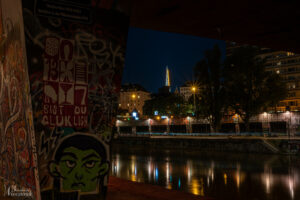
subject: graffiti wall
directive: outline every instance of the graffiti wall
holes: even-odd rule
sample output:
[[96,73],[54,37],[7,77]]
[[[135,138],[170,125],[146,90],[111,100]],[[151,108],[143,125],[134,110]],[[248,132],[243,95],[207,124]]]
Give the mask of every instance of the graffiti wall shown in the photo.
[[39,199],[39,189],[36,159],[36,153],[34,132],[30,96],[30,91],[27,68],[26,62],[25,45],[22,14],[22,9],[21,2],[16,0],[0,0],[0,90],[0,189],[0,199],[19,196],[29,199]]
[[119,92],[125,51],[125,43],[127,38],[128,18],[118,12],[108,9],[113,1],[92,1],[66,0],[62,1],[26,0],[23,4],[25,31],[32,101],[38,156],[40,183],[42,199],[103,199],[107,190],[108,172],[110,161],[109,147],[112,136],[112,129],[115,122],[115,114]]

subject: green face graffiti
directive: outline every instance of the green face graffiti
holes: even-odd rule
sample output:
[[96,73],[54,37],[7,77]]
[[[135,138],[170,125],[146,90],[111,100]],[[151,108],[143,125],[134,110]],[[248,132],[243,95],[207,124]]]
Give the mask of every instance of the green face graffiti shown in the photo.
[[82,150],[78,149],[75,147],[68,147],[62,151],[62,155],[59,161],[50,163],[50,172],[53,176],[61,178],[61,188],[65,191],[69,191],[92,192],[97,191],[97,186],[99,182],[99,177],[105,174],[108,170],[108,163],[106,162],[103,163],[100,155],[96,151],[92,149]]

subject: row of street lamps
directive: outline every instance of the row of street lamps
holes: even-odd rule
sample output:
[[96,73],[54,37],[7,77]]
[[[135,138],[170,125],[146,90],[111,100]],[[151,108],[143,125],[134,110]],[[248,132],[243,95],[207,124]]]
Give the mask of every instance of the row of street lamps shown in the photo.
[[[198,87],[194,84],[195,85],[191,85],[190,88],[191,91],[193,96],[193,107],[194,115],[196,112],[196,93],[198,89]],[[286,114],[287,130],[288,136],[290,139],[291,131],[290,133],[291,123],[291,113],[290,111],[286,111],[285,114]],[[270,131],[269,116],[269,115],[266,111],[265,113],[264,111],[263,116],[267,118],[268,129],[268,133]],[[234,118],[236,124],[237,123],[238,125],[239,121],[239,115],[237,114],[235,114],[233,118]],[[131,96],[132,99],[135,100],[137,96],[134,92]],[[160,120],[160,116],[156,116],[157,120]],[[166,119],[169,121],[169,118]]]

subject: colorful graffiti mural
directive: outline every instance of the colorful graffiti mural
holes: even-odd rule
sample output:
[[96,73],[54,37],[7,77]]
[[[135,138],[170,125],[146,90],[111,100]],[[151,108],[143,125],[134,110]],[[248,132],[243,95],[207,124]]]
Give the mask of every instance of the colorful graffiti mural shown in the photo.
[[[107,188],[107,175],[110,159],[109,148],[112,137],[112,129],[115,123],[115,115],[120,87],[128,25],[128,18],[116,11],[104,9],[102,4],[97,1],[82,2],[77,0],[58,1],[26,0],[23,4],[24,19],[31,91],[33,112],[38,156],[40,183],[42,199],[104,199]],[[106,1],[106,5],[110,5],[110,1]]]
[[43,56],[44,60],[44,66],[43,81],[44,88],[43,92],[44,96],[43,101],[43,119],[42,123],[47,126],[56,127],[74,127],[83,128],[87,127],[88,116],[87,109],[88,79],[87,81],[87,63],[78,63],[73,60],[74,45],[74,41],[70,40],[60,40],[59,38],[51,37],[45,37],[45,47]]
[[17,1],[0,0],[0,5],[3,27],[1,35],[0,46],[0,105],[0,177],[2,180],[4,191],[0,196],[9,196],[15,191],[25,190],[30,194],[31,198],[39,199],[39,182],[36,162],[35,139],[33,129],[33,121],[32,116],[28,74],[27,70],[25,54],[25,43],[23,35],[23,24],[21,3]]
[[53,160],[49,163],[49,170],[52,176],[60,180],[59,189],[62,191],[79,191],[82,193],[99,193],[97,185],[101,182],[105,174],[107,174],[109,166],[107,159],[107,153],[104,146],[101,141],[91,135],[85,134],[72,134],[70,137],[66,136],[63,140],[59,145],[55,152]]

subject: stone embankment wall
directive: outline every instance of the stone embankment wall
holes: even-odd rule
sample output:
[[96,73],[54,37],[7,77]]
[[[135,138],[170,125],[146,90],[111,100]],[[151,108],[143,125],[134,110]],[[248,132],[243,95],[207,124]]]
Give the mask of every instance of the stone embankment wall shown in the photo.
[[117,149],[129,147],[132,148],[139,148],[141,147],[145,149],[153,150],[157,149],[176,150],[182,149],[190,151],[220,152],[250,153],[254,153],[271,154],[299,153],[300,147],[300,140],[296,140],[290,141],[286,139],[271,140],[257,139],[238,139],[234,138],[222,139],[212,139],[176,138],[161,138],[139,137],[119,137],[113,141],[113,148]]

